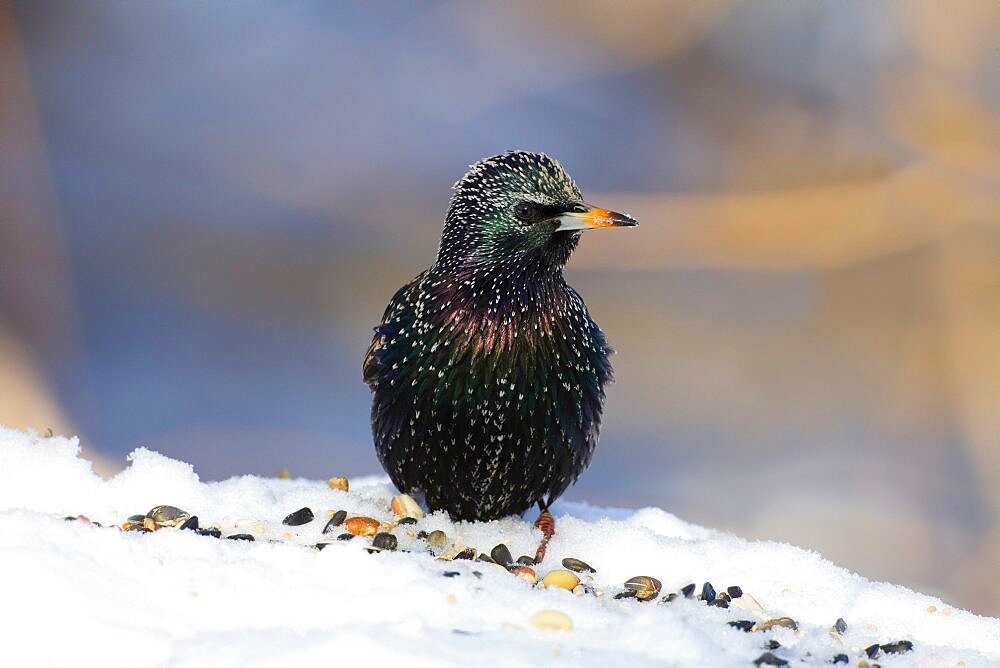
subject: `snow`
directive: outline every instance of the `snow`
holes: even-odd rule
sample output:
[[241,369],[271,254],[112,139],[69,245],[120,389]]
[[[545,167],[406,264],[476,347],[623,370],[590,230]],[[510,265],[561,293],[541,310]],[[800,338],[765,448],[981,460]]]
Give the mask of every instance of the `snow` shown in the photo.
[[[606,509],[575,503],[556,503],[557,532],[538,578],[570,555],[596,567],[592,584],[602,597],[534,586],[495,565],[479,561],[437,561],[410,531],[441,529],[458,542],[486,552],[502,541],[514,555],[532,554],[540,535],[527,519],[513,518],[487,523],[453,523],[440,512],[394,530],[401,551],[369,554],[365,537],[313,548],[334,508],[391,522],[388,502],[395,491],[384,476],[350,480],[350,493],[330,489],[324,480],[237,477],[219,482],[201,482],[191,466],[140,447],[131,454],[128,470],[105,482],[80,455],[77,439],[40,436],[0,427],[0,582],[4,596],[0,664],[56,666],[281,665],[315,662],[402,660],[407,666],[462,665],[484,660],[493,665],[682,665],[751,666],[771,638],[782,644],[771,652],[795,665],[826,665],[835,654],[846,653],[857,666],[869,645],[907,639],[915,644],[912,652],[874,658],[881,665],[983,666],[1000,664],[1000,621],[952,608],[940,600],[892,584],[871,582],[804,550],[786,544],[752,541],[690,524],[659,509]],[[613,599],[626,578],[647,574],[663,581],[662,596],[690,583],[712,582],[718,592],[736,584],[757,600],[767,613],[715,607],[682,596],[668,603]],[[224,534],[252,533],[257,542],[221,540],[170,527],[147,533],[120,531],[112,526],[162,503],[197,514],[203,527],[218,525]],[[795,618],[800,628],[745,633],[725,622],[781,617]],[[573,620],[571,631],[536,630],[530,617],[543,609],[561,610]],[[304,505],[314,510],[317,519],[300,527],[283,526],[281,519]],[[842,639],[829,631],[841,616],[849,626]],[[104,525],[62,519],[80,514]]]

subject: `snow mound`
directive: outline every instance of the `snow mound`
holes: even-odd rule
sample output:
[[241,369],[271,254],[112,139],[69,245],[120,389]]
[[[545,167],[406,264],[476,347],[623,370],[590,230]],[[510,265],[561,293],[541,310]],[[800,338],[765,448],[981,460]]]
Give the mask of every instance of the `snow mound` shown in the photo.
[[[487,523],[453,523],[441,512],[388,530],[398,537],[399,550],[369,553],[371,538],[335,541],[317,550],[327,518],[338,509],[392,523],[389,501],[395,490],[383,476],[351,480],[350,493],[329,488],[325,481],[247,477],[202,483],[191,466],[141,448],[131,454],[129,469],[104,482],[80,456],[77,439],[47,438],[0,427],[0,580],[6,609],[0,663],[7,665],[187,666],[286,665],[313,662],[403,660],[408,665],[466,665],[481,659],[493,665],[673,665],[750,666],[758,659],[819,666],[844,653],[854,667],[871,651],[880,665],[986,666],[1000,664],[1000,620],[953,609],[941,601],[891,584],[870,582],[802,549],[780,543],[748,541],[687,523],[659,509],[603,509],[576,503],[556,504],[557,532],[544,563],[535,567],[540,578],[566,557],[580,558],[597,569],[588,583],[599,596],[531,585],[497,565],[479,561],[434,559],[419,533],[440,529],[456,544],[486,552],[503,541],[515,556],[533,553],[540,535],[530,522],[515,517]],[[257,541],[222,540],[173,527],[147,533],[114,528],[162,503],[196,514],[202,527],[217,526],[224,535],[251,533]],[[758,601],[764,611],[747,609],[748,595],[722,608],[698,599],[705,581],[719,591],[736,584]],[[639,575],[653,576],[664,584],[657,600],[616,599],[627,579]],[[547,608],[565,613],[573,623],[570,631],[541,630],[532,624],[531,616]],[[799,627],[746,632],[728,623],[793,618]],[[312,509],[317,518],[302,526],[285,526],[282,518],[303,506]],[[872,645],[911,641],[913,650],[893,655]],[[695,595],[663,599],[693,582]],[[848,625],[841,635],[830,630],[839,617]],[[63,520],[83,514],[93,522]]]

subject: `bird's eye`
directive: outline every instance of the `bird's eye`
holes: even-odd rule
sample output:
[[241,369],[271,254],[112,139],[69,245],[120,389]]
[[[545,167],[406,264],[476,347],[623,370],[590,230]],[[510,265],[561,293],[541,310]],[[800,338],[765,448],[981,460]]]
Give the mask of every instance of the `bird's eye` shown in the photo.
[[531,203],[525,202],[520,202],[514,206],[514,214],[520,220],[528,222],[534,219],[535,215],[535,208]]

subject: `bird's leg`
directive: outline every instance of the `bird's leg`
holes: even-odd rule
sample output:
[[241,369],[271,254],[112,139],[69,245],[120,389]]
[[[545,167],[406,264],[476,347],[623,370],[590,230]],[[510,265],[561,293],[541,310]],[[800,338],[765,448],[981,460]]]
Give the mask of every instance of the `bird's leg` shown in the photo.
[[543,536],[537,549],[535,557],[535,564],[540,563],[544,560],[548,543],[555,533],[555,521],[544,502],[540,500],[538,502],[540,513],[534,524],[537,527],[542,531]]

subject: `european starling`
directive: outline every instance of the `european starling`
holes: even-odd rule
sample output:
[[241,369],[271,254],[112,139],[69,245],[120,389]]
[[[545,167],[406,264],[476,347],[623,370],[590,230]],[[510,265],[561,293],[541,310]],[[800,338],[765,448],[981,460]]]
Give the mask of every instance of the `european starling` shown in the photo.
[[564,281],[563,268],[586,228],[637,226],[632,217],[585,204],[577,186],[558,162],[542,154],[512,151],[477,162],[455,185],[435,264],[395,293],[377,327],[363,364],[364,379],[373,391],[371,421],[376,451],[382,465],[401,492],[422,492],[430,509],[444,509],[456,520],[487,520],[522,513],[537,502],[543,511],[587,468],[597,444],[606,384],[613,378],[609,355],[613,352],[579,294]]

